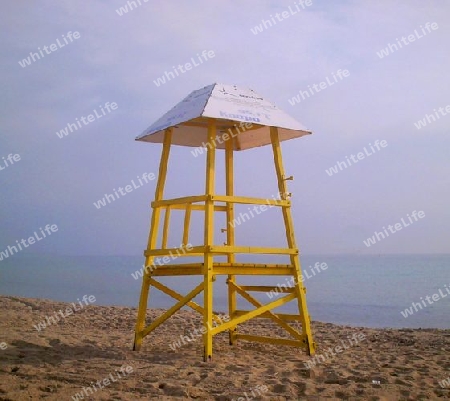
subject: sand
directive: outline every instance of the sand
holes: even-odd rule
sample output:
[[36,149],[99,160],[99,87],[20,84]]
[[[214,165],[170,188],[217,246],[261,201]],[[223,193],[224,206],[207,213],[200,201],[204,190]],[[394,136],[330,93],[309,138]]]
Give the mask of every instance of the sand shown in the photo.
[[[328,357],[309,370],[304,363],[311,360],[303,351],[295,348],[242,341],[230,348],[226,333],[215,336],[213,362],[202,362],[202,344],[200,336],[193,334],[194,329],[200,330],[201,322],[198,314],[190,311],[181,311],[145,340],[140,352],[132,352],[133,331],[136,315],[136,308],[87,306],[38,332],[34,325],[57,312],[73,308],[71,304],[46,300],[9,297],[0,297],[1,318],[0,351],[0,400],[73,400],[79,394],[78,399],[99,400],[175,400],[180,399],[215,400],[342,400],[417,400],[450,399],[450,388],[442,388],[438,383],[450,376],[450,330],[426,329],[380,329],[356,328],[313,321],[313,328],[318,348],[317,353],[323,355],[332,346],[336,357],[328,351]],[[282,335],[283,331],[265,319],[257,319],[241,329],[263,335]],[[180,335],[191,336],[174,351],[169,345],[180,340]],[[149,316],[154,319],[162,310],[149,310]],[[335,347],[344,343],[348,347],[337,351]]]

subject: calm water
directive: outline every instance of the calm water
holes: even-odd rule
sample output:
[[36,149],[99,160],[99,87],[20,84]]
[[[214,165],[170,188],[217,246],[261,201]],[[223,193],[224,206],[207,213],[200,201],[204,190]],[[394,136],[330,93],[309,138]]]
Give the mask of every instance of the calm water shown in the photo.
[[[302,256],[302,269],[310,272],[309,266],[317,262],[327,263],[327,269],[305,280],[309,310],[313,320],[358,326],[377,327],[450,328],[450,295],[405,318],[399,312],[410,307],[412,302],[419,302],[421,297],[431,296],[440,289],[446,294],[446,285],[450,288],[450,255],[427,255],[369,256],[345,255],[336,256]],[[17,254],[0,262],[0,294],[49,299],[72,302],[86,294],[96,296],[96,305],[112,305],[137,306],[141,280],[136,280],[130,275],[142,266],[143,257],[64,256],[21,255]],[[200,277],[161,279],[183,294],[190,290],[200,281]],[[217,278],[215,289],[215,310],[226,311],[226,290],[223,278]],[[149,307],[167,307],[172,305],[172,299],[154,289],[150,297]],[[271,284],[284,283],[284,277],[276,277],[271,280],[247,277],[238,282],[250,284]],[[263,293],[257,298],[268,303],[268,296]],[[246,302],[242,300],[237,307],[248,310]],[[292,312],[295,304],[285,306],[284,310]]]

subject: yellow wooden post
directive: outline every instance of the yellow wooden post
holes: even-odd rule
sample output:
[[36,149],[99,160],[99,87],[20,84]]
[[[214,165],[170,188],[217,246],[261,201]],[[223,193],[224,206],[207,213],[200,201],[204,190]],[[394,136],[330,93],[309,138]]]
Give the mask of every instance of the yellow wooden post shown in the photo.
[[[140,349],[142,343],[143,335],[142,333],[145,326],[145,320],[148,301],[149,289],[150,285],[149,281],[150,277],[150,273],[144,268],[137,318],[135,329],[135,337],[133,349],[137,351]],[[172,128],[168,128],[165,132],[163,146],[159,168],[159,172],[155,194],[155,201],[159,201],[162,200],[167,173],[167,169],[171,143],[172,137]],[[161,208],[159,206],[155,206],[152,213],[149,236],[148,238],[147,251],[155,248],[158,235],[158,228]],[[154,256],[147,256],[145,259],[145,267],[150,266],[153,262]]]
[[[225,171],[226,177],[226,196],[234,196],[234,181],[233,138],[229,138],[225,144],[225,161],[226,167]],[[226,217],[227,227],[226,225],[227,241],[227,246],[235,246],[235,232],[233,223],[234,217],[234,203],[230,202],[227,202],[226,206],[227,208]],[[235,283],[235,275],[228,275],[227,281],[228,285],[228,297],[229,315],[232,319],[236,310],[236,292],[233,284]],[[230,328],[229,333],[229,342],[231,346],[236,343],[237,326],[235,326]],[[231,253],[227,255],[228,263],[235,263],[235,253]]]
[[185,212],[184,224],[183,235],[182,245],[187,245],[189,241],[189,230],[192,207],[192,205],[190,202],[186,207]]
[[[306,302],[306,289],[303,283],[301,268],[298,253],[290,256],[291,263],[295,269],[295,287],[297,295],[298,305],[300,315],[302,324],[302,330],[306,338],[307,352],[312,356],[315,352],[315,344],[313,340],[310,325],[310,317],[308,313]],[[270,127],[270,133],[276,172],[280,197],[284,200],[288,199],[287,192],[286,179],[282,159],[281,149],[277,127]],[[292,249],[297,249],[290,206],[282,206],[282,212],[285,225],[288,247]]]
[[165,210],[164,222],[163,229],[163,235],[161,248],[164,249],[168,248],[167,247],[168,237],[169,230],[170,220],[171,207],[169,205]]
[[214,258],[210,248],[214,245],[214,202],[213,198],[215,191],[215,157],[216,149],[215,145],[216,127],[215,120],[210,120],[208,124],[208,142],[206,164],[206,179],[205,192],[207,197],[205,203],[204,243],[205,247],[203,272],[204,278],[204,306],[203,323],[205,331],[204,336],[204,361],[211,361],[212,357],[212,336],[213,292],[213,266]]

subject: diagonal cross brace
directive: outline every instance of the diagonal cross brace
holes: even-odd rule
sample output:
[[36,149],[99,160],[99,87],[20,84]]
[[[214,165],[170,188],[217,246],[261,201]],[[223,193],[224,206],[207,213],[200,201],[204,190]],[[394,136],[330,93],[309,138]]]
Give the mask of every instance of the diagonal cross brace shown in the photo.
[[[156,319],[148,326],[142,331],[142,337],[144,337],[149,333],[168,319],[176,312],[180,309],[201,292],[202,292],[204,287],[204,283],[202,282],[189,293],[185,297],[180,296],[181,298],[177,303]],[[163,285],[150,278],[150,281],[154,286],[158,288],[158,287],[155,283]]]
[[[149,283],[155,287],[166,294],[179,301],[183,299],[183,295],[180,294],[161,283],[150,277],[149,282]],[[204,314],[204,308],[192,301],[186,303],[186,306],[188,306],[202,315]],[[219,323],[223,321],[222,320],[214,314],[213,315],[213,320]]]
[[[295,338],[300,340],[304,338],[301,333],[300,333],[271,311],[270,310],[266,312],[270,318],[282,327],[288,332]],[[234,283],[228,283],[235,288],[236,292],[257,308],[264,306],[262,304],[244,290],[238,285]]]
[[215,335],[223,331],[228,330],[233,327],[246,321],[262,314],[287,303],[296,298],[296,294],[293,293],[286,296],[270,303],[262,306],[254,310],[244,314],[238,317],[234,318],[228,322],[224,323],[219,326],[212,329],[212,335]]

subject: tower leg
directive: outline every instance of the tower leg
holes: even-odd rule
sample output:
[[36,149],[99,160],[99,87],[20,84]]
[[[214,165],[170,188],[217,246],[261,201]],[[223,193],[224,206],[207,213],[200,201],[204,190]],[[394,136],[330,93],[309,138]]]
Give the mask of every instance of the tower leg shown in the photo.
[[145,321],[147,305],[148,301],[149,289],[148,274],[144,271],[143,281],[142,282],[140,298],[139,302],[137,319],[135,331],[135,335],[133,349],[135,351],[139,351],[141,347],[143,338],[141,334],[145,326]]
[[[304,286],[298,253],[290,257],[291,264],[294,268],[295,289],[297,297],[299,310],[301,321],[303,334],[305,338],[304,340],[306,344],[308,354],[312,356],[315,352],[315,344],[313,340],[310,325],[310,318],[307,307],[306,300],[306,289]],[[281,146],[279,141],[278,130],[276,127],[270,127],[270,132],[277,178],[280,196],[284,201],[288,198],[284,168],[282,162]],[[292,216],[290,206],[282,208],[282,212],[286,230],[287,241],[289,248],[297,249],[294,232]]]
[[[146,310],[147,310],[149,291],[149,281],[150,273],[147,273],[146,267],[152,265],[153,261],[153,257],[146,257],[145,261],[141,291],[138,309],[137,319],[135,329],[135,336],[133,350],[139,351],[143,339],[142,332],[145,326]],[[155,192],[155,201],[162,200],[167,172],[167,168],[170,150],[172,134],[172,128],[165,130],[163,148],[160,162],[158,179]],[[161,208],[159,207],[155,207],[152,214],[147,249],[149,250],[155,248],[158,235],[158,230]]]
[[[234,180],[233,182],[234,174],[233,151],[233,137],[226,142],[225,156],[226,178],[226,196],[234,196]],[[227,206],[226,218],[227,224],[226,230],[227,234],[227,246],[235,246],[235,234],[233,222],[234,218],[234,204],[230,202]],[[234,287],[231,283],[235,283],[235,275],[228,275],[227,281],[228,287],[228,306],[230,319],[233,319],[236,309],[236,292]],[[236,336],[238,327],[234,326],[229,329],[229,341],[230,345],[236,344],[237,340]],[[231,253],[227,255],[228,263],[235,263],[235,255]]]
[[203,357],[205,362],[208,362],[212,360],[212,356],[213,350],[212,346],[213,338],[211,331],[213,327],[212,325],[213,303],[213,277],[212,273],[213,269],[213,256],[209,254],[205,254],[204,263],[204,267],[205,271],[204,276],[204,309],[203,324],[206,330],[204,334],[204,353]]
[[204,260],[204,311],[203,322],[205,331],[204,336],[204,361],[212,361],[212,332],[213,298],[213,266],[214,258],[209,248],[213,245],[214,237],[214,204],[213,197],[215,190],[215,146],[216,126],[214,120],[209,123],[208,130],[208,141],[212,146],[207,149],[206,170],[206,191],[207,199],[205,202],[205,215],[204,238],[205,249]]

